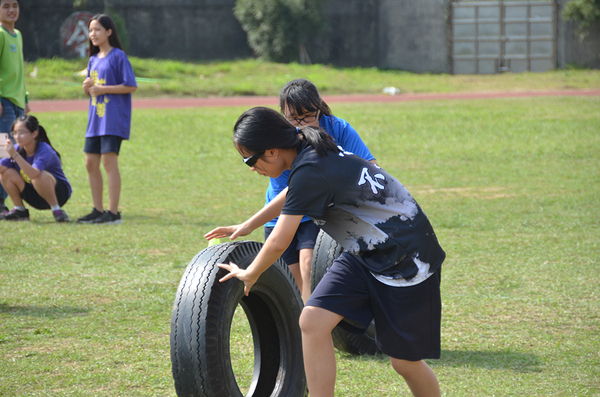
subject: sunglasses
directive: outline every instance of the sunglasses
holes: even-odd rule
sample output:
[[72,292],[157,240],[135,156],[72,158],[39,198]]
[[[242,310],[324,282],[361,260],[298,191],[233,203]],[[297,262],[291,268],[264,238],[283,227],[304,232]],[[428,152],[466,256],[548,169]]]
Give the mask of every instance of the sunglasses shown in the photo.
[[266,150],[262,150],[249,157],[245,158],[243,158],[244,163],[250,167],[253,167],[259,159],[260,157],[264,155],[265,151]]

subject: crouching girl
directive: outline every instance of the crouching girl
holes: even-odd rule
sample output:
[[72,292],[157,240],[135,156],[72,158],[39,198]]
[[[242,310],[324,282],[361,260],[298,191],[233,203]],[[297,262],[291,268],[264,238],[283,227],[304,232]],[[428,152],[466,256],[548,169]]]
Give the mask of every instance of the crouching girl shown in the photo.
[[60,155],[52,146],[45,130],[34,116],[22,115],[13,124],[10,133],[15,140],[15,144],[8,139],[4,144],[11,158],[3,158],[0,162],[0,181],[14,204],[13,209],[0,215],[0,219],[10,221],[29,220],[29,211],[24,205],[24,201],[34,208],[42,210],[51,209],[56,222],[69,222],[70,220],[65,211],[61,209],[71,195],[72,189],[62,169]]

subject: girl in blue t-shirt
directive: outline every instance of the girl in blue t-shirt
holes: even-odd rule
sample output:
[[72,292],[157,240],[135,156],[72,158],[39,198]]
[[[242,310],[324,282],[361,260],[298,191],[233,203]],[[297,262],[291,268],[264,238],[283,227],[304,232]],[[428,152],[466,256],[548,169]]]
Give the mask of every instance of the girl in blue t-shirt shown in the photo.
[[[230,272],[219,280],[224,282],[234,277],[244,282],[244,293],[248,296],[260,275],[274,263],[287,248],[302,221],[303,215],[309,215],[318,226],[334,238],[345,250],[332,264],[306,303],[299,320],[306,376],[311,396],[334,396],[336,364],[331,332],[335,326],[345,324],[364,332],[373,319],[376,325],[376,342],[380,350],[389,356],[393,369],[402,376],[415,396],[441,396],[436,375],[423,360],[440,358],[441,318],[440,273],[445,254],[425,213],[402,184],[380,167],[340,148],[322,129],[311,127],[294,128],[277,112],[268,108],[253,108],[241,115],[234,128],[234,143],[245,164],[262,175],[276,177],[290,169],[289,184],[283,202],[268,207],[281,211],[276,226],[253,261],[244,269],[233,263],[217,265]],[[240,226],[235,232],[239,236],[247,234],[272,217],[273,212],[265,212]],[[214,229],[206,235],[212,239],[229,235],[230,227]]]
[[[113,21],[109,16],[100,14],[93,17],[89,23],[90,57],[87,70],[88,76],[83,83],[83,91],[90,96],[90,104],[84,151],[86,155],[85,161],[93,202],[93,208],[91,213],[78,219],[78,223],[111,224],[121,224],[121,216],[118,209],[121,187],[121,179],[118,163],[118,157],[122,140],[129,139],[131,120],[131,95],[137,88],[135,77],[130,63],[124,52]],[[100,168],[100,162],[104,167],[107,177],[109,204],[108,210],[104,211],[103,200],[103,180]]]
[[[346,150],[374,163],[376,163],[375,159],[354,128],[346,121],[333,115],[328,105],[322,99],[315,85],[306,79],[297,79],[289,82],[282,88],[279,98],[281,112],[293,127],[313,126],[321,128],[334,138],[335,142]],[[299,287],[304,301],[310,297],[311,291],[311,271],[314,248],[319,229],[308,217],[304,217],[289,247],[281,257],[288,265]],[[278,178],[270,178],[270,183],[267,189],[265,206],[275,199],[288,185],[289,171],[284,171]],[[276,217],[265,224],[265,240],[270,235],[277,221]]]
[[34,116],[22,115],[13,124],[10,132],[16,144],[9,140],[2,143],[11,157],[1,159],[0,164],[0,181],[14,204],[13,209],[0,215],[0,219],[10,221],[29,220],[29,211],[24,206],[23,200],[36,209],[51,209],[57,222],[69,222],[70,220],[65,211],[60,208],[68,201],[72,191],[71,187],[62,169],[60,155],[52,146],[45,130]]

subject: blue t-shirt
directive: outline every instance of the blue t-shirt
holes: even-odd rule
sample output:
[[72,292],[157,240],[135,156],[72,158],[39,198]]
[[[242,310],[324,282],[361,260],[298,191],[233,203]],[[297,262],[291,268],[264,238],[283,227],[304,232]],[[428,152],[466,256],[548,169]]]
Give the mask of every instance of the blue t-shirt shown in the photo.
[[[35,153],[31,156],[24,156],[25,160],[34,168],[38,169],[40,172],[45,171],[54,176],[57,180],[61,180],[67,185],[70,198],[72,191],[72,189],[65,175],[59,158],[55,150],[51,146],[44,142],[39,142]],[[18,164],[12,158],[4,158],[0,160],[0,165],[10,168],[16,169],[26,183],[31,183],[30,178],[23,172]],[[19,146],[15,144],[15,149],[18,150]]]
[[[115,135],[125,139],[129,139],[131,122],[131,93],[126,94],[109,94],[90,97],[88,123],[85,138],[109,135]],[[137,87],[134,73],[131,65],[125,53],[118,48],[114,48],[103,58],[99,58],[97,54],[90,57],[88,65],[88,77],[91,77],[95,85],[121,85]]]
[[[354,128],[346,121],[333,115],[329,116],[323,115],[319,121],[320,127],[333,137],[336,143],[346,151],[353,153],[367,160],[373,160],[375,159]],[[277,178],[270,178],[270,183],[267,189],[266,196],[266,201],[265,205],[269,203],[282,191],[288,186],[288,179],[291,171],[286,170]],[[275,227],[278,217],[264,224],[268,227]],[[302,222],[310,221],[310,217],[303,217]]]
[[321,228],[371,272],[379,281],[392,286],[408,286],[422,282],[439,269],[446,256],[427,217],[413,197],[399,181],[378,166],[350,153],[342,152],[338,153],[330,152],[321,158],[312,147],[304,144],[291,166],[288,191],[282,214],[293,215],[308,215]]

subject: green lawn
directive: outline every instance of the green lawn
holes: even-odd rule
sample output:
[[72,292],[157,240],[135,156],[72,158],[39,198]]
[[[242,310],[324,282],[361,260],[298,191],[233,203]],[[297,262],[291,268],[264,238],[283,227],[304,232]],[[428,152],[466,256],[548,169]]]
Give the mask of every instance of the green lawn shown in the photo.
[[[600,275],[599,270],[600,160],[600,97],[540,97],[517,99],[409,102],[389,104],[333,104],[334,113],[352,122],[381,164],[408,187],[430,218],[448,255],[443,272],[442,359],[429,362],[439,377],[444,396],[600,396]],[[173,110],[138,110],[134,111],[132,140],[123,144],[121,159],[123,224],[115,227],[54,223],[49,212],[31,210],[31,222],[0,224],[0,396],[174,396],[169,354],[170,315],[176,290],[187,263],[208,244],[201,236],[215,226],[242,221],[262,206],[268,181],[245,168],[231,142],[231,129],[243,108],[202,108]],[[61,154],[75,193],[65,208],[72,219],[87,213],[92,208],[82,151],[86,112],[43,113],[38,116]],[[383,357],[362,357],[338,354],[337,396],[408,396],[408,390]],[[240,343],[245,351],[231,352],[251,360],[251,344]],[[262,241],[262,230],[257,230],[248,238]],[[242,318],[235,330],[248,330]]]
[[[194,97],[248,95],[265,95],[276,96],[287,82],[296,78],[306,78],[315,83],[322,94],[379,94],[386,87],[395,87],[404,93],[507,91],[577,89],[600,89],[600,71],[571,69],[557,70],[541,73],[513,73],[486,75],[419,74],[396,70],[382,70],[375,68],[339,68],[323,65],[276,64],[255,60],[240,60],[228,62],[195,63],[165,60],[144,59],[132,57],[131,61],[138,83],[137,98],[150,97]],[[40,59],[27,65],[26,83],[31,99],[68,99],[85,98],[81,86],[84,77],[75,74],[87,67],[87,60]]]

